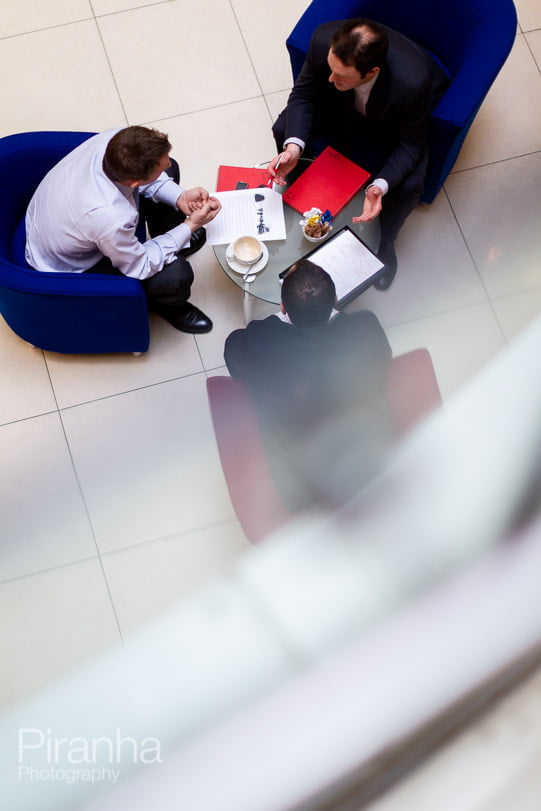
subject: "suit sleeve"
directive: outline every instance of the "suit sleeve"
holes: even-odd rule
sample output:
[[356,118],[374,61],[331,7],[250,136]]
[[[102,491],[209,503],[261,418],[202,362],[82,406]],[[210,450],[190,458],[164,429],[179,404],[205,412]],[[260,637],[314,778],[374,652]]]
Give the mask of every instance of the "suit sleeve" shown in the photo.
[[390,189],[398,185],[404,178],[413,173],[427,149],[428,129],[432,93],[430,81],[426,81],[404,93],[397,103],[397,108],[399,127],[399,140],[397,145],[390,153],[377,175],[388,182]]
[[279,319],[273,315],[265,319],[252,321],[246,328],[235,330],[227,337],[224,348],[224,359],[229,372],[232,377],[239,378],[252,385],[257,385],[265,373],[262,358],[266,345],[274,331],[275,321],[279,324]]
[[348,330],[349,338],[344,354],[353,374],[366,379],[374,393],[386,390],[386,386],[392,355],[392,350],[384,330],[374,313],[367,310],[363,310],[347,315],[344,327]]
[[128,218],[120,222],[115,211],[103,206],[90,212],[79,225],[82,233],[87,240],[93,242],[102,254],[110,259],[114,267],[121,271],[124,275],[141,280],[149,278],[161,270],[167,264],[173,261],[180,250],[188,244],[191,236],[191,231],[184,222],[163,234],[150,239],[141,244],[136,235],[137,215],[135,208]]

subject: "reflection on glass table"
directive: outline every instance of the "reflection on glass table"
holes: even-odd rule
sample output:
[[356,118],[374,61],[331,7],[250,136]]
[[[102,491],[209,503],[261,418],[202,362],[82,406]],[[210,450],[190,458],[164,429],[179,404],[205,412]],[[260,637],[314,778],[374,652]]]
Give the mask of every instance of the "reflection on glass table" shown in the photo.
[[[264,268],[258,272],[247,277],[251,281],[245,280],[245,273],[238,272],[231,267],[226,257],[227,245],[214,245],[214,251],[219,264],[232,281],[244,291],[244,315],[246,324],[251,320],[253,298],[257,298],[279,306],[281,295],[281,283],[279,274],[297,260],[311,251],[316,246],[304,238],[300,224],[302,215],[284,202],[284,213],[286,229],[286,240],[265,241],[264,245],[268,251],[268,260]],[[378,221],[360,224],[350,222],[353,216],[358,216],[362,211],[365,191],[361,190],[339,213],[334,220],[332,234],[347,224],[351,227],[372,251],[377,251],[379,246],[380,230]],[[283,193],[287,187],[274,186],[277,193]],[[308,165],[309,161],[305,160],[301,162]]]

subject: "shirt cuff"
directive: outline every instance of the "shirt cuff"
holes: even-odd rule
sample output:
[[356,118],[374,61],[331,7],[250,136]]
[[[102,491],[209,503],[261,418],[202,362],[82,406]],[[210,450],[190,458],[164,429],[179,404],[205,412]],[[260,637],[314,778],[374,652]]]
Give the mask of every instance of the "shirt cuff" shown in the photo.
[[382,194],[385,195],[389,188],[388,184],[386,180],[382,178],[375,178],[366,188],[367,191],[371,186],[376,186],[382,190]]
[[191,228],[185,223],[182,223],[165,233],[170,235],[175,241],[177,246],[175,251],[179,251],[189,246],[192,234]]
[[175,182],[166,172],[162,172],[160,176],[153,182],[139,187],[139,193],[146,197],[158,202],[162,202],[175,208],[178,199],[184,190],[184,188]]
[[292,143],[300,147],[301,151],[301,155],[304,150],[305,146],[305,142],[298,138],[294,137],[288,137],[284,142],[283,146],[284,148],[290,143]]

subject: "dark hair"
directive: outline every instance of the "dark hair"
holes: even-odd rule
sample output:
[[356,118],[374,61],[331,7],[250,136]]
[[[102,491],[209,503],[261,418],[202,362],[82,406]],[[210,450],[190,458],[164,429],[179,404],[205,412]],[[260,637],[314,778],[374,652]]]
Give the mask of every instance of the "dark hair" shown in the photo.
[[329,274],[319,266],[307,259],[302,258],[293,265],[283,281],[281,295],[282,301],[292,323],[300,327],[313,326],[325,323],[329,317],[335,302],[336,294],[335,285]]
[[103,160],[103,168],[105,172],[112,180],[120,182],[138,180],[144,180],[149,177],[160,161],[172,149],[167,135],[154,129],[136,125],[125,128],[116,133],[108,143]]
[[331,39],[330,47],[334,55],[346,66],[354,66],[362,76],[375,67],[381,67],[385,60],[388,48],[388,37],[386,31],[379,25],[373,21],[362,18],[356,18],[348,21],[335,32]]

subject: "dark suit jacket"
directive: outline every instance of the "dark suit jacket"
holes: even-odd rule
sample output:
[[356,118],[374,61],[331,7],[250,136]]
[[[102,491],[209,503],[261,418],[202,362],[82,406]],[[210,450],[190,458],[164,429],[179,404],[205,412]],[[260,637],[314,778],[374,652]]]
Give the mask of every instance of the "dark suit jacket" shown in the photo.
[[290,508],[296,510],[320,497],[333,502],[344,500],[376,474],[390,441],[390,424],[387,401],[387,382],[391,350],[383,329],[372,312],[362,311],[347,315],[341,314],[326,325],[310,328],[295,327],[274,316],[251,322],[247,328],[234,331],[226,340],[224,355],[230,375],[244,379],[255,395],[270,463],[277,485]]
[[305,63],[291,93],[287,104],[285,138],[295,136],[306,142],[323,135],[334,147],[348,154],[354,139],[361,136],[364,141],[380,147],[386,158],[376,171],[393,188],[422,164],[427,148],[427,133],[430,110],[446,87],[447,79],[443,70],[416,44],[388,27],[389,47],[386,63],[381,68],[368,100],[365,117],[356,112],[354,105],[354,91],[338,91],[328,80],[330,73],[327,58],[332,35],[346,21],[340,20],[323,24],[314,31]]

